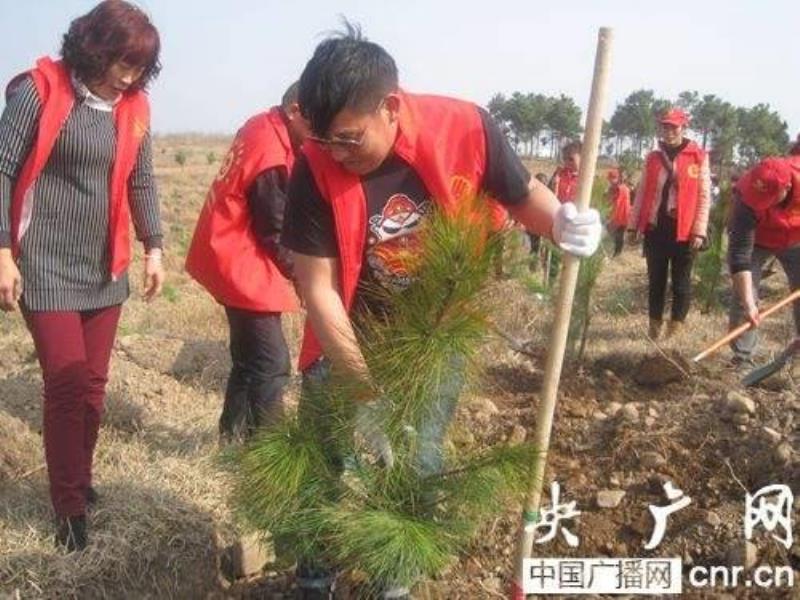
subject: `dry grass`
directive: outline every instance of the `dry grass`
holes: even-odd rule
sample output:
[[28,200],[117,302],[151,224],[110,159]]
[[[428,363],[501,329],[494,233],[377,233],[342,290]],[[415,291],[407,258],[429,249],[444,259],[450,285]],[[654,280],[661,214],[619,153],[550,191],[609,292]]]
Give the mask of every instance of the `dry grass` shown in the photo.
[[[40,437],[40,378],[31,343],[18,314],[0,321],[0,526],[0,595],[25,597],[194,598],[222,592],[217,581],[218,549],[237,534],[226,500],[226,478],[216,466],[216,429],[223,385],[228,370],[227,329],[223,311],[182,270],[183,259],[199,206],[226,150],[227,139],[188,137],[157,139],[156,160],[167,237],[169,282],[164,297],[149,306],[139,299],[138,262],[133,263],[133,297],[126,305],[113,358],[107,410],[96,455],[96,487],[103,498],[91,520],[91,547],[79,556],[67,556],[52,547],[53,530]],[[654,352],[642,334],[645,323],[644,263],[635,251],[628,250],[601,275],[585,364],[614,366],[618,376],[631,372],[642,355]],[[513,415],[528,410],[523,404],[502,405],[504,397],[527,404],[542,375],[537,366],[499,340],[492,340],[486,347],[487,387],[477,393],[491,396]],[[499,282],[493,295],[502,306],[497,325],[519,338],[533,340],[532,348],[546,347],[548,303],[534,298],[518,281]],[[691,355],[725,331],[725,315],[692,315],[690,330],[668,345]],[[299,339],[300,317],[284,320],[289,345],[296,354]],[[787,313],[765,326],[771,339],[785,339]],[[187,151],[186,165],[178,166],[174,157],[179,150]],[[565,382],[576,372],[568,365]],[[217,160],[209,165],[208,154],[213,153]]]

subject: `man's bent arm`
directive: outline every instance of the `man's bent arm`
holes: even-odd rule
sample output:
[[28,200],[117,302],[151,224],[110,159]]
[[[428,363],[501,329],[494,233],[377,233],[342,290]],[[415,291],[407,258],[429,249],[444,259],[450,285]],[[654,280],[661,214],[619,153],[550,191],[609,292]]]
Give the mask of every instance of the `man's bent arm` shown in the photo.
[[529,185],[529,193],[523,202],[507,207],[510,214],[530,232],[552,240],[552,232],[554,216],[560,205],[555,195],[550,189],[535,178],[531,178]]
[[331,360],[336,369],[352,375],[360,382],[370,386],[369,372],[339,291],[338,258],[312,256],[294,252],[294,268],[297,281],[305,303],[308,320],[322,347],[325,356]]

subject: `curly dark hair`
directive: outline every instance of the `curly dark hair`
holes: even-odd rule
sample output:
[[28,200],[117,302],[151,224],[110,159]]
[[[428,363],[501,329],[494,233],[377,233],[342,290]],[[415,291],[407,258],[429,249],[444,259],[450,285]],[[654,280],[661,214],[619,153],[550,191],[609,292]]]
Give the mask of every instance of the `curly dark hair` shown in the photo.
[[123,0],[104,0],[86,14],[73,20],[62,42],[61,55],[65,63],[83,83],[88,84],[101,80],[115,62],[121,61],[144,69],[142,75],[131,87],[131,91],[145,89],[149,83],[156,78],[162,66],[159,61],[160,41],[158,32],[146,14],[139,8]]

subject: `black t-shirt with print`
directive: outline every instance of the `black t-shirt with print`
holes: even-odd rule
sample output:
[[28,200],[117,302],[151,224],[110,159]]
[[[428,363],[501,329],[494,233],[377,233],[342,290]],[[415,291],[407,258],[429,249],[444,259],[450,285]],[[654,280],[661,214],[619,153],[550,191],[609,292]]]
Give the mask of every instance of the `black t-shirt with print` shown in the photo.
[[[408,285],[411,274],[406,271],[403,254],[414,251],[417,240],[415,233],[425,216],[433,207],[430,193],[415,170],[397,155],[391,154],[377,169],[361,178],[367,202],[367,224],[365,254],[356,299],[356,311],[361,305],[373,312],[382,311],[382,305],[368,292],[377,285],[400,291]],[[281,241],[283,245],[300,254],[323,257],[337,257],[339,253],[331,204],[320,195],[306,158],[301,155],[295,164],[289,185],[289,198]],[[523,202],[527,195],[530,176],[503,134],[488,114],[481,108],[480,113],[485,132],[487,164],[481,189],[508,207]]]

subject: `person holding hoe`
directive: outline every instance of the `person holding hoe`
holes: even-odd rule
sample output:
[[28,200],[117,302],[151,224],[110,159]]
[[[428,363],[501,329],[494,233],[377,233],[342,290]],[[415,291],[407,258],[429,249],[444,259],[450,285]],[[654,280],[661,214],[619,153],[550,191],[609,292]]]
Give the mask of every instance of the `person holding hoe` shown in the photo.
[[[783,268],[792,291],[800,288],[800,156],[766,158],[741,176],[734,189],[734,201],[729,228],[729,242],[728,261],[733,283],[734,295],[729,314],[731,329],[747,320],[755,326],[759,325],[758,292],[763,264],[773,255]],[[744,369],[754,367],[753,356],[757,342],[757,331],[751,328],[731,343],[734,364]],[[795,351],[800,348],[800,302],[794,301],[793,306],[795,337],[788,350]]]

